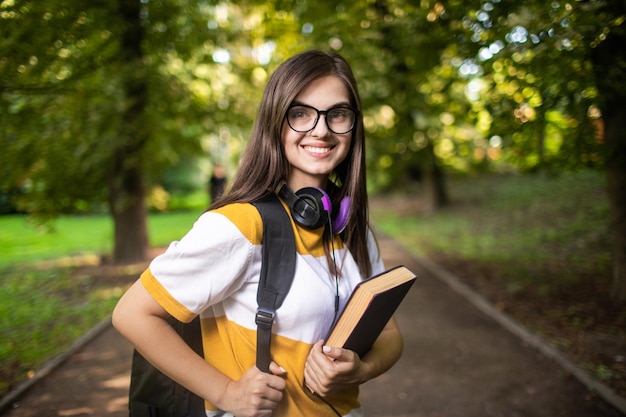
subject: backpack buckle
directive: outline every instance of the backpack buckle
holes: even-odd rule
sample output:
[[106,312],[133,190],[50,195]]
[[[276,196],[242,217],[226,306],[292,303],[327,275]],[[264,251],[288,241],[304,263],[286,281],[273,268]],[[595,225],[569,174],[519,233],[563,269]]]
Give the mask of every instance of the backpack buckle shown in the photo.
[[258,307],[255,319],[255,323],[260,327],[265,330],[271,329],[276,314],[275,310],[270,309],[263,307]]

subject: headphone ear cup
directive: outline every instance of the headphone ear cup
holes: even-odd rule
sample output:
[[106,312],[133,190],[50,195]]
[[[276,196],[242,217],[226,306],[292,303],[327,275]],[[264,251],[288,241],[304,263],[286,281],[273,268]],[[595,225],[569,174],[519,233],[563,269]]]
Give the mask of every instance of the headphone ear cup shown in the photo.
[[297,216],[294,212],[296,207],[292,207],[292,214],[297,223],[304,227],[311,229],[316,229],[326,224],[328,220],[332,207],[329,196],[324,191],[314,187],[306,187],[297,191],[295,194],[303,204],[308,205],[310,209],[305,211],[307,212],[301,211],[302,215]]
[[[299,190],[295,193],[289,189],[283,181],[273,191],[286,202],[290,209],[292,217],[295,223],[303,227],[310,229],[316,229],[325,225],[331,219],[332,207],[332,203],[330,198],[324,190],[316,187],[306,187]],[[351,207],[351,197],[344,197],[340,203],[339,208],[339,212],[332,220],[332,233],[337,234],[341,233],[347,225],[349,219]]]
[[347,225],[349,218],[351,206],[351,198],[347,196],[341,200],[339,208],[339,212],[335,218],[332,225],[333,233],[336,234],[342,233]]

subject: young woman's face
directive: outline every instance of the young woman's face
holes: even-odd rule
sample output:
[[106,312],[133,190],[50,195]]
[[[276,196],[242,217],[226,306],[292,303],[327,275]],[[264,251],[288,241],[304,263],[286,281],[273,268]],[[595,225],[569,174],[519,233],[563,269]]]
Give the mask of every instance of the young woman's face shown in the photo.
[[[350,149],[352,135],[352,131],[340,134],[334,133],[328,128],[326,117],[334,117],[336,121],[330,123],[339,123],[337,115],[320,114],[316,125],[312,130],[302,133],[293,130],[286,119],[282,129],[282,142],[286,155],[291,167],[287,182],[290,188],[294,190],[309,186],[324,187],[329,174],[344,160]],[[342,81],[336,76],[328,76],[316,80],[307,85],[295,99],[293,104],[308,106],[314,109],[304,108],[315,117],[315,110],[324,111],[339,107],[351,107],[348,91]],[[292,117],[300,116],[300,112]],[[335,128],[335,132],[342,129]],[[307,130],[302,128],[297,130]]]

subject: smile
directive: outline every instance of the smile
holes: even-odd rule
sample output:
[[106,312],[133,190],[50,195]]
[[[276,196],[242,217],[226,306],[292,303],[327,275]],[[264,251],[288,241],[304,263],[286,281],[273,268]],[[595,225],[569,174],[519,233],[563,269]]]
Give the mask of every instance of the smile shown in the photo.
[[304,149],[308,152],[319,154],[321,154],[326,153],[331,151],[331,147],[318,147],[308,146],[304,146]]

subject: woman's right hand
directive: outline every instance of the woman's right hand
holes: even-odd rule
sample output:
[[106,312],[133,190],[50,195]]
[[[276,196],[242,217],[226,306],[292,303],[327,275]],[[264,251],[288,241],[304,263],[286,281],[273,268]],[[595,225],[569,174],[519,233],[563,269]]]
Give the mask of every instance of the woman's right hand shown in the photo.
[[249,369],[239,380],[230,382],[226,387],[223,398],[219,405],[220,409],[228,411],[238,417],[270,417],[282,398],[286,383],[284,376],[287,372],[273,361],[270,365],[270,370],[273,374],[268,374],[261,371],[255,366]]

